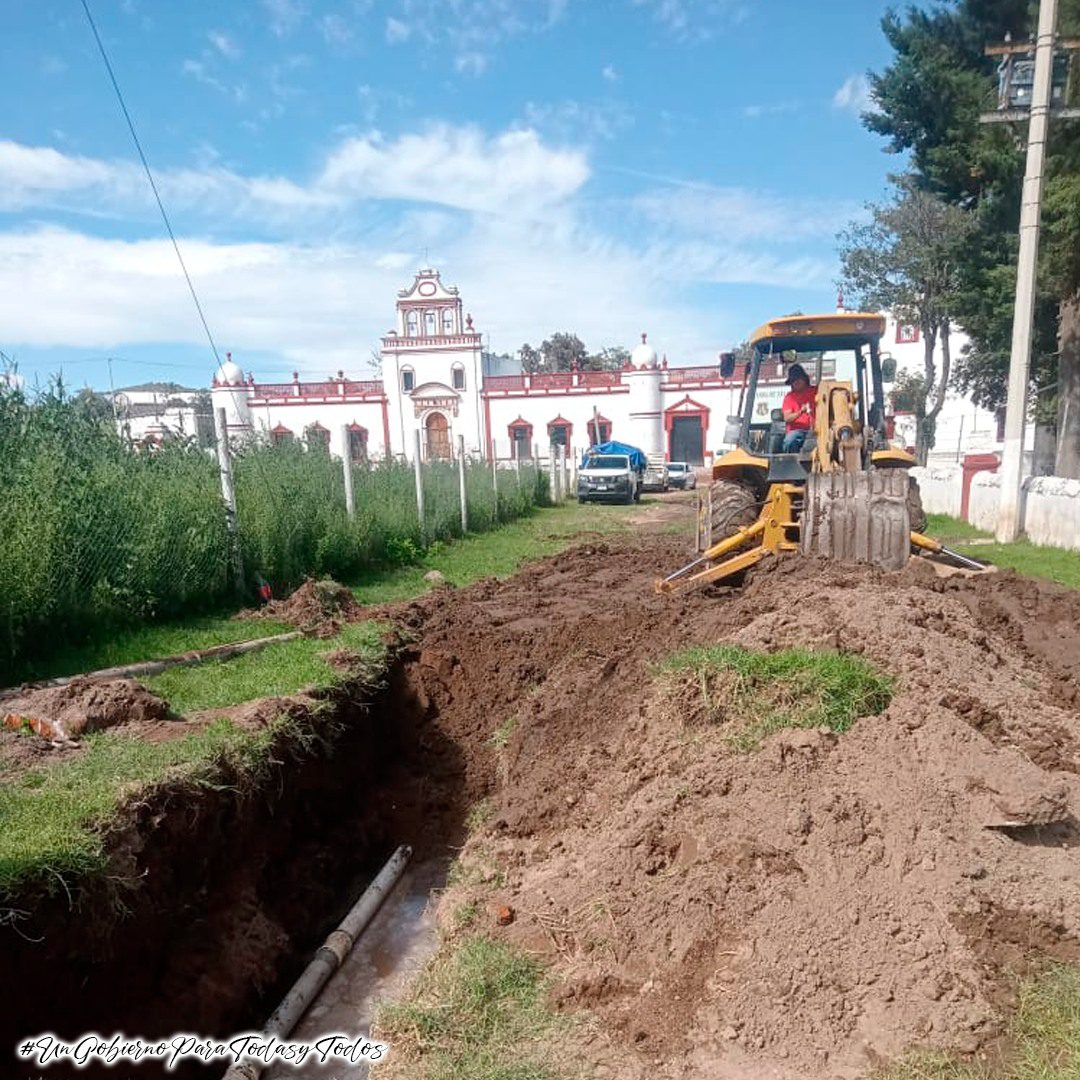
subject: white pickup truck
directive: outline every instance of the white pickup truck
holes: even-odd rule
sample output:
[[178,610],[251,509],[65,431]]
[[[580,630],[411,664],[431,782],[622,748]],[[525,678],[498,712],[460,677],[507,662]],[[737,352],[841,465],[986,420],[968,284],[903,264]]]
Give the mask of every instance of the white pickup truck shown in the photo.
[[642,476],[633,468],[629,454],[611,453],[591,453],[586,456],[578,473],[577,495],[579,502],[607,501],[631,503],[640,501]]

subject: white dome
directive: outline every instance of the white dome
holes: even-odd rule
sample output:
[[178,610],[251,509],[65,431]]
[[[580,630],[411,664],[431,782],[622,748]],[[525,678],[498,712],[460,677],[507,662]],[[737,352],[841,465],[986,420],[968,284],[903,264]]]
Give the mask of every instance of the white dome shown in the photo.
[[227,357],[216,372],[215,381],[218,385],[226,385],[233,386],[242,385],[244,381],[244,374],[242,368],[231,359],[231,354],[227,354]]
[[647,335],[643,332],[641,343],[634,348],[631,354],[631,361],[634,366],[638,368],[645,367],[655,367],[657,363],[657,354],[654,348],[647,343]]

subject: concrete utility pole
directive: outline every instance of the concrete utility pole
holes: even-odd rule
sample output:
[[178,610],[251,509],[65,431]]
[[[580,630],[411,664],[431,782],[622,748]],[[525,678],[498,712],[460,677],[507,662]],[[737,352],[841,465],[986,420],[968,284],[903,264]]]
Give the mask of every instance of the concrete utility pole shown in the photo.
[[1028,131],[1026,166],[1021,206],[1016,294],[1008,384],[999,512],[996,533],[998,542],[1014,542],[1020,530],[1023,474],[1023,453],[1027,414],[1027,400],[1033,332],[1036,279],[1045,155],[1050,116],[1051,82],[1057,9],[1057,0],[1041,0],[1035,55],[1034,79]]
[[239,546],[235,490],[232,471],[231,449],[229,445],[226,412],[224,408],[220,407],[214,411],[216,444],[222,496],[226,512],[226,525],[229,537],[232,559],[232,567],[234,582],[239,591],[243,586],[243,570],[242,557]]
[[414,468],[417,509],[420,533],[422,540],[426,540],[422,458],[422,437],[421,432],[418,428],[415,432],[415,445]]
[[341,430],[342,458],[345,497],[347,516],[351,519],[355,519],[355,502],[352,467],[350,431],[348,425],[342,425]]

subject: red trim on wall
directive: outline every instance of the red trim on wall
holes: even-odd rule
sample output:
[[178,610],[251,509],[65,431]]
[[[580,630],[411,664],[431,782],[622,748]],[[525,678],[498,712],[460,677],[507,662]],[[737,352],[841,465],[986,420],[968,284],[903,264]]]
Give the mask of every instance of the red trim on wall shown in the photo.
[[547,431],[549,436],[553,435],[555,427],[563,427],[566,429],[567,441],[567,445],[569,445],[569,440],[572,435],[573,429],[573,424],[560,415],[553,420],[547,423]]
[[532,443],[533,425],[527,421],[519,414],[518,418],[510,423],[507,427],[509,437],[512,443],[515,441],[514,430],[522,428],[527,429],[529,445]]
[[601,414],[588,418],[586,425],[586,432],[591,445],[595,445],[612,440],[612,422]]

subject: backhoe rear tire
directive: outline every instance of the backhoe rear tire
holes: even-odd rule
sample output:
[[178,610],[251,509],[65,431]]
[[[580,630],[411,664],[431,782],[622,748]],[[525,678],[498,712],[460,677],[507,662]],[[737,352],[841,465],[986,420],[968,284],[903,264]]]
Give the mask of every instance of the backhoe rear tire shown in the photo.
[[909,476],[909,484],[907,500],[910,528],[913,531],[921,534],[925,532],[927,525],[927,516],[921,498],[921,493],[918,482],[914,477]]
[[711,501],[711,541],[713,545],[733,535],[740,529],[753,524],[759,516],[760,507],[753,491],[745,485],[736,482],[720,480],[712,483],[710,487]]

